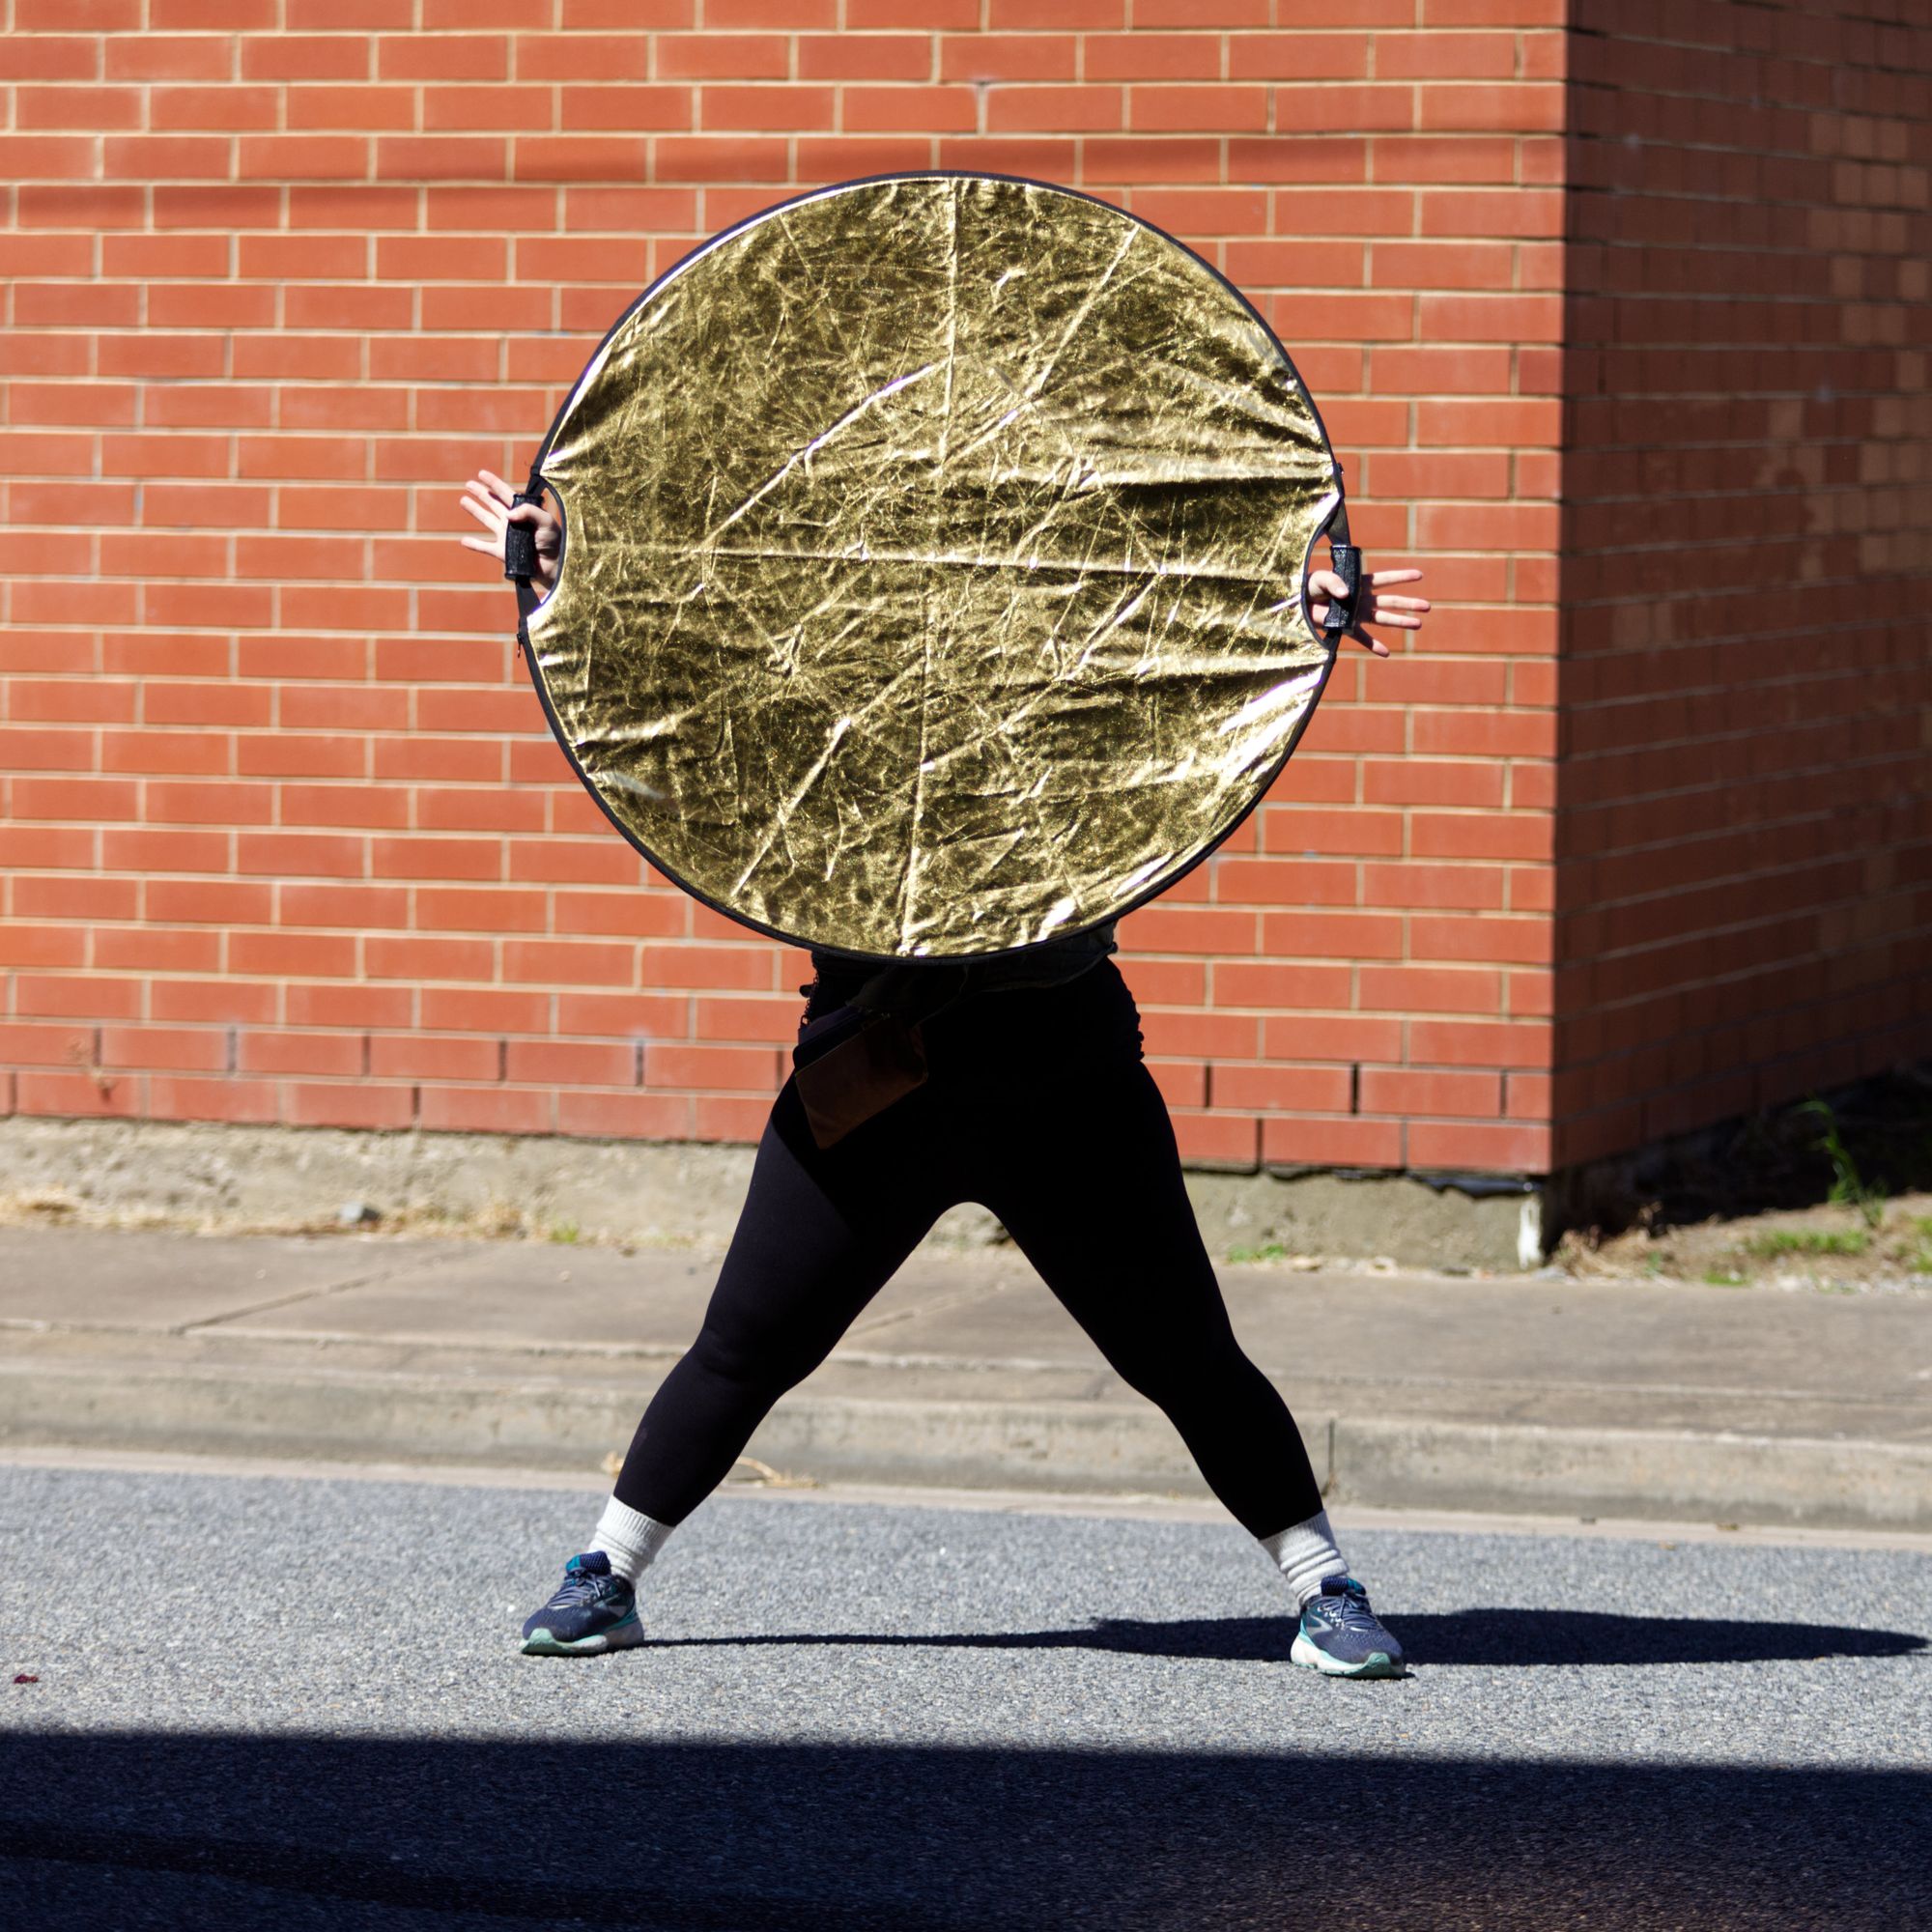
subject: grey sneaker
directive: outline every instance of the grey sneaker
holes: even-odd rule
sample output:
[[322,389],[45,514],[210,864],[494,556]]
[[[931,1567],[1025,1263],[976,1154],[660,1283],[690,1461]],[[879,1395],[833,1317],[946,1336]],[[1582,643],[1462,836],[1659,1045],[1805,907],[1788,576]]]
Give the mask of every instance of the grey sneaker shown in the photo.
[[1305,1605],[1291,1653],[1292,1662],[1328,1675],[1357,1678],[1386,1678],[1406,1675],[1403,1647],[1375,1616],[1363,1585],[1350,1577],[1333,1577],[1324,1579],[1320,1593]]
[[601,1550],[573,1556],[567,1564],[563,1581],[550,1601],[524,1623],[522,1650],[525,1655],[569,1655],[601,1653],[639,1644],[644,1640],[632,1583],[611,1574],[609,1556]]

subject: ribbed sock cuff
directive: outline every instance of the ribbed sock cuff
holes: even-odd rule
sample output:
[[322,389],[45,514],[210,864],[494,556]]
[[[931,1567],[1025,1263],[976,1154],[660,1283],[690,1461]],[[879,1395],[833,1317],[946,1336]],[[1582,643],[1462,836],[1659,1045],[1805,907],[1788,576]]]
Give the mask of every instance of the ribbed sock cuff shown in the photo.
[[1348,1574],[1348,1565],[1336,1546],[1325,1510],[1261,1542],[1295,1594],[1298,1608],[1319,1593],[1324,1577]]
[[612,1573],[633,1583],[650,1566],[673,1528],[624,1505],[613,1495],[607,1503],[588,1548],[607,1553]]

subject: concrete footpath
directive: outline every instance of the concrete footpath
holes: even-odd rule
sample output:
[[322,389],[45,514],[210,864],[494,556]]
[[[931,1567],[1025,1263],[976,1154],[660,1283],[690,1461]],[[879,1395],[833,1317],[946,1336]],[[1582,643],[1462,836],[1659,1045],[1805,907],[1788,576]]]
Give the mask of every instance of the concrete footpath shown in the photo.
[[[1231,1267],[1221,1270],[1238,1334],[1291,1402],[1332,1499],[1355,1505],[1932,1531],[1932,1290],[1826,1292],[1519,1277],[1481,1278]],[[360,1236],[242,1238],[73,1229],[0,1228],[0,1445],[595,1471],[627,1443],[641,1405],[695,1332],[717,1263],[691,1252]],[[922,1250],[820,1371],[776,1409],[751,1449],[776,1470],[817,1480],[1102,1493],[1202,1494],[1192,1464],[1166,1420],[1119,1381],[1017,1256]]]

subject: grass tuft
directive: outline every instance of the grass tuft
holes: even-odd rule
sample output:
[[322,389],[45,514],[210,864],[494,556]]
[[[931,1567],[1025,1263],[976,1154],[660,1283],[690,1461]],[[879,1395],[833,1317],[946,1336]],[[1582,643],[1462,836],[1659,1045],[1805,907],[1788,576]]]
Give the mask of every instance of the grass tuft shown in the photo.
[[1917,1274],[1932,1274],[1932,1215],[1913,1217],[1909,1224],[1912,1236],[1916,1238],[1916,1246],[1907,1259],[1907,1265],[1910,1272]]
[[1747,1244],[1748,1252],[1766,1259],[1794,1255],[1861,1256],[1869,1250],[1871,1236],[1863,1229],[1842,1230],[1783,1229],[1753,1236]]
[[[1811,1116],[1821,1122],[1822,1132],[1814,1146],[1828,1155],[1834,1174],[1828,1197],[1833,1204],[1855,1208],[1870,1230],[1878,1230],[1883,1220],[1889,1190],[1882,1177],[1876,1184],[1867,1184],[1840,1134],[1837,1120],[1830,1104],[1816,1096],[1803,1104],[1798,1111]],[[1863,1250],[1832,1250],[1832,1252],[1860,1252]]]
[[1238,1247],[1228,1250],[1227,1261],[1232,1264],[1280,1261],[1288,1258],[1288,1251],[1284,1244],[1278,1241],[1271,1241],[1253,1247]]

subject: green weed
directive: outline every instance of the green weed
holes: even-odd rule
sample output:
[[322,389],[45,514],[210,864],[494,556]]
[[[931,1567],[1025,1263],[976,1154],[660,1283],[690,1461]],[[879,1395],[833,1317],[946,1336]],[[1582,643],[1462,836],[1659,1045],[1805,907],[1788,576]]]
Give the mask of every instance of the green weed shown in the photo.
[[1709,1269],[1704,1272],[1701,1278],[1705,1285],[1720,1287],[1739,1287],[1745,1285],[1746,1277],[1742,1274],[1717,1269]]
[[1854,1157],[1840,1136],[1833,1112],[1826,1101],[1815,1097],[1802,1104],[1798,1111],[1815,1117],[1822,1124],[1822,1135],[1813,1145],[1828,1155],[1833,1169],[1833,1179],[1828,1197],[1832,1203],[1856,1208],[1869,1229],[1876,1230],[1883,1220],[1888,1189],[1882,1178],[1876,1185],[1865,1184]]
[[1255,1247],[1239,1247],[1229,1250],[1227,1259],[1231,1264],[1279,1261],[1288,1258],[1288,1249],[1280,1241],[1270,1241]]
[[1857,1257],[1868,1251],[1871,1237],[1868,1232],[1861,1229],[1825,1231],[1785,1229],[1772,1231],[1753,1236],[1747,1244],[1750,1253],[1766,1259],[1796,1255]]
[[551,1225],[547,1232],[547,1238],[554,1243],[573,1246],[579,1242],[581,1234],[580,1226],[572,1221],[562,1221]]
[[1919,1274],[1932,1274],[1932,1216],[1916,1216],[1909,1222],[1912,1233],[1917,1238],[1917,1247],[1907,1260],[1909,1271]]

